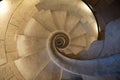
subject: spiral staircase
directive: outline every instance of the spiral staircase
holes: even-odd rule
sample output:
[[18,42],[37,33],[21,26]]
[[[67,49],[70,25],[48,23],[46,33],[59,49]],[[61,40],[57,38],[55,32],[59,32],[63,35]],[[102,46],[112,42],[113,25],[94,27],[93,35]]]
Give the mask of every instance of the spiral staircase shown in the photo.
[[[12,75],[8,78],[1,78],[1,75],[0,78],[2,80],[37,80],[119,80],[120,67],[119,62],[120,64],[120,54],[119,56],[120,49],[119,42],[120,36],[115,36],[120,33],[120,29],[119,26],[114,27],[115,23],[119,25],[120,21],[120,20],[111,22],[111,23],[107,25],[105,37],[106,37],[105,40],[97,40],[98,38],[99,31],[96,19],[92,11],[91,10],[83,1],[79,0],[37,0],[32,2],[25,0],[22,3],[22,0],[21,1],[17,8],[16,7],[16,12],[12,13],[12,16],[10,22],[9,20],[8,29],[6,34],[6,38],[5,42],[8,47],[6,47],[6,52],[17,51],[14,53],[19,55],[17,56],[20,56],[15,59],[13,59],[14,63],[12,63],[14,66],[16,70],[12,69],[16,75],[16,71],[17,73],[18,78],[12,79]],[[16,28],[17,27],[18,31],[19,32],[15,32]],[[10,38],[13,38],[11,39],[7,38],[10,36],[14,36]],[[11,31],[13,35],[11,35],[10,31],[8,30],[13,30]],[[20,15],[20,18],[15,17]],[[14,37],[16,41],[11,40],[13,39]],[[30,4],[27,7],[26,4]],[[14,28],[12,27],[15,26]],[[115,38],[114,40],[112,39]],[[9,42],[10,44],[7,43]],[[0,71],[1,73],[1,68]]]
[[[78,75],[77,75],[67,72],[61,68],[57,66],[54,62],[50,57],[50,55],[48,55],[49,51],[47,48],[47,42],[49,42],[49,37],[55,34],[58,35],[55,40],[53,40],[58,47],[60,52],[62,52],[62,55],[72,58],[77,59],[81,58],[80,57],[76,55],[78,54],[83,51],[83,52],[88,49],[91,43],[95,40],[97,40],[98,32],[97,27],[97,23],[94,16],[89,8],[83,1],[79,1],[80,7],[79,11],[86,14],[81,15],[72,10],[69,10],[69,5],[67,9],[63,8],[59,9],[59,7],[55,9],[52,9],[52,7],[58,3],[58,4],[62,4],[63,3],[67,5],[69,4],[67,2],[67,4],[61,1],[54,1],[47,6],[51,5],[50,6],[50,8],[46,9],[43,8],[39,6],[42,6],[44,3],[47,4],[49,3],[49,0],[46,0],[37,5],[38,9],[42,8],[42,9],[38,12],[31,18],[26,27],[23,34],[19,34],[17,38],[17,46],[20,59],[16,60],[15,63],[18,69],[22,75],[26,80],[71,80],[76,80],[76,79],[80,80],[82,76]],[[86,9],[82,10],[81,8],[82,6],[86,8]],[[76,4],[75,2],[74,6]],[[67,47],[64,46],[67,45]]]

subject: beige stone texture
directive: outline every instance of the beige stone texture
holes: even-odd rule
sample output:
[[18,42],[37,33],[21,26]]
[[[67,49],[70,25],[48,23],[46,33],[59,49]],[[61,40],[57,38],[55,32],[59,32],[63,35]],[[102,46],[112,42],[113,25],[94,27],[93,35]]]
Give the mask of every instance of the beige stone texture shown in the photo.
[[5,64],[7,62],[5,49],[5,45],[4,41],[0,41],[0,65]]

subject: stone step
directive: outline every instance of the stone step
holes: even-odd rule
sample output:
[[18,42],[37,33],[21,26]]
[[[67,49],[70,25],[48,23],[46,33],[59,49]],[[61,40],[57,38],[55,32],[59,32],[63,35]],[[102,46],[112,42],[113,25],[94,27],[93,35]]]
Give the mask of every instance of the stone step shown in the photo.
[[0,66],[0,80],[25,80],[22,75],[21,75],[16,67],[16,66],[13,61],[10,62],[2,66]]
[[67,48],[71,51],[72,54],[77,55],[80,51],[84,50],[84,48],[80,46],[76,46],[72,45]]
[[70,33],[71,40],[72,39],[77,37],[81,37],[83,34],[85,37],[86,31],[85,29],[84,29],[82,24],[81,23],[80,21],[72,30]]
[[39,12],[34,15],[33,18],[42,25],[43,25],[45,29],[51,32],[57,30],[57,28],[53,20],[51,11],[49,10],[44,10],[46,11],[43,10]]
[[15,63],[22,76],[27,80],[34,80],[34,79],[38,74],[38,73],[42,71],[47,64],[49,63],[50,59],[46,51],[47,50],[43,50],[43,52],[36,54],[31,55],[17,60],[16,59]]
[[33,37],[23,35],[19,35],[17,41],[17,47],[19,55],[20,56],[28,56],[28,55],[40,53],[42,49],[45,49],[46,45],[46,39],[44,39]]
[[80,46],[85,47],[87,46],[86,40],[87,42],[86,37],[87,36],[82,36],[77,38],[71,39],[71,41],[70,45]]
[[[47,38],[49,36],[50,32],[47,30],[46,29],[43,25],[42,25],[33,18],[31,19],[30,20],[27,25],[24,31],[24,35],[29,36],[40,38]],[[44,36],[43,37],[43,35],[44,35]]]
[[52,62],[49,62],[45,68],[41,71],[35,79],[36,80],[61,80],[62,72],[61,68],[60,68],[57,66],[51,61]]
[[67,11],[52,11],[53,18],[56,25],[57,25],[57,29],[62,30],[64,30],[65,24],[67,13]]
[[75,26],[76,26],[80,19],[77,17],[73,15],[68,13],[67,16],[66,22],[65,25],[65,31],[68,33],[70,33]]

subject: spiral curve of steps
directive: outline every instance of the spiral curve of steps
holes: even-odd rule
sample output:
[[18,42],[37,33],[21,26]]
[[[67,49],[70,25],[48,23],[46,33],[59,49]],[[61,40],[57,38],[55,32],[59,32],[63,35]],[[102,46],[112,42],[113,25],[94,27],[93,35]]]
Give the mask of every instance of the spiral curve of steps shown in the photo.
[[[81,76],[70,73],[66,71],[54,63],[54,61],[50,58],[49,51],[47,47],[47,41],[48,43],[50,39],[49,38],[55,34],[57,35],[56,39],[55,40],[55,46],[59,47],[57,49],[65,56],[74,59],[80,59],[82,58],[77,55],[81,52],[83,52],[89,49],[90,46],[93,41],[97,40],[98,34],[97,23],[94,16],[88,6],[82,1],[78,1],[71,0],[72,3],[72,1],[75,3],[73,4],[68,4],[69,1],[67,0],[64,1],[60,0],[57,1],[53,0],[53,3],[48,4],[50,0],[45,0],[36,5],[39,11],[36,13],[34,15],[29,21],[25,29],[24,30],[24,34],[19,34],[17,40],[17,47],[19,54],[20,58],[19,59],[15,61],[15,63],[18,69],[22,75],[25,79],[26,80],[64,80],[67,76],[64,76],[64,74],[69,76],[68,77],[69,80],[71,79],[74,80],[74,78],[78,77],[78,79],[81,79]],[[73,6],[76,4],[79,4],[79,6],[77,5],[79,7]],[[64,6],[60,8],[61,7],[58,6],[63,4]],[[73,75],[72,79],[71,76],[71,75]],[[74,9],[76,7],[75,11]]]
[[[96,6],[99,5],[104,8],[104,7],[108,6],[108,8],[103,9],[103,13],[106,19],[103,21],[104,17],[101,13],[98,8],[92,6],[93,1],[83,0],[84,1],[78,0],[2,0],[0,3],[0,80],[120,80],[120,34],[120,18],[116,19],[115,16],[120,16],[118,15],[111,16],[116,12],[119,13],[119,7],[115,3],[120,1],[113,0],[106,4],[106,0],[105,1],[101,1],[100,0]],[[104,36],[100,35],[104,26],[105,30],[105,40],[97,40],[97,35],[99,38]],[[98,19],[100,36],[98,36],[98,29],[97,24],[93,13],[96,15],[97,19]],[[108,11],[112,11],[111,7],[115,7],[114,13],[110,13],[110,15],[104,14]],[[107,6],[101,6],[100,2],[103,2]],[[111,22],[106,23],[108,19]],[[88,5],[88,6],[83,2],[85,1]],[[90,8],[95,12],[90,11]],[[109,4],[113,5],[109,7]],[[115,18],[115,20],[110,18]]]

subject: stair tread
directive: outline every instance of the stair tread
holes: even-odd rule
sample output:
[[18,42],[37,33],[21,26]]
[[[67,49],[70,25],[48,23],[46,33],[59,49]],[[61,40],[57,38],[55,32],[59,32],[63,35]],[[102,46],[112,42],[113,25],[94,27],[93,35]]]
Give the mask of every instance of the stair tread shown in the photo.
[[86,38],[87,40],[86,36],[82,36],[74,39],[71,39],[71,41],[70,45],[83,46],[83,47],[87,46]]
[[81,23],[80,21],[73,29],[70,34],[70,37],[73,38],[78,37],[82,35],[86,34],[86,32],[84,28],[82,27],[84,27]]
[[86,39],[87,37],[86,42],[89,47],[95,40],[96,42],[97,37],[95,36],[91,36],[87,35]]
[[52,11],[52,13],[54,21],[57,26],[59,30],[64,30],[65,23],[67,11]]
[[[43,26],[38,22],[34,19],[32,18],[28,23],[24,31],[24,35],[36,37],[41,38],[47,38],[49,36],[50,32],[45,29],[44,26]],[[44,36],[43,37],[43,35],[44,35]]]
[[73,53],[72,50],[71,50],[68,48],[67,48],[63,50],[59,50],[65,53],[66,54],[72,54]]
[[72,51],[71,52],[75,55],[76,55],[85,48],[81,47],[82,46],[69,46],[68,49]]
[[43,10],[39,12],[34,15],[33,18],[37,21],[42,25],[43,25],[45,29],[51,32],[57,30],[56,25],[54,23],[51,12],[52,11],[48,10],[43,11]]
[[36,54],[32,54],[34,55],[27,56],[23,58],[16,60],[15,63],[18,69],[22,75],[26,80],[32,80],[36,77],[39,72],[43,70],[45,66],[49,63],[50,59],[46,51],[44,49],[43,52]]
[[50,61],[46,67],[39,73],[35,80],[61,80],[62,71],[61,68],[60,68],[51,61]]
[[39,52],[47,46],[45,46],[46,40],[47,39],[40,39],[35,37],[31,37],[23,35],[19,35],[17,41],[17,45],[19,56],[27,56],[33,54],[39,53]]
[[98,28],[96,22],[89,24],[91,23],[86,22],[86,23],[83,24],[82,22],[82,25],[84,30],[86,31],[87,35],[92,36],[96,36],[97,38],[98,32]]
[[76,26],[80,19],[78,17],[71,15],[73,14],[68,14],[67,17],[65,27],[65,31],[69,33],[70,33],[72,29]]

